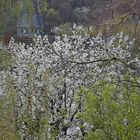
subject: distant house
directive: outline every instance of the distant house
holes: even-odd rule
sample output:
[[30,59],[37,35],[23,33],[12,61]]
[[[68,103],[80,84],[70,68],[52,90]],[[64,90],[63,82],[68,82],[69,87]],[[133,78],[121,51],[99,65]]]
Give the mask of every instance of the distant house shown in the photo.
[[43,19],[41,11],[39,11],[40,7],[41,4],[36,0],[33,1],[34,8],[34,12],[32,16],[32,17],[29,18],[29,12],[28,14],[25,8],[21,13],[21,15],[17,21],[17,36],[20,37],[25,37],[30,38],[35,34],[41,34],[43,27]]

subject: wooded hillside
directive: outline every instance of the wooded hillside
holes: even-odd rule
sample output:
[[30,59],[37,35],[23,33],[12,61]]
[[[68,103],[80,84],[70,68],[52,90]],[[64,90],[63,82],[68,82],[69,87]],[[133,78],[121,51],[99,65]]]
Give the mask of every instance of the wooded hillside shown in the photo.
[[[96,27],[99,27],[109,22],[109,23],[114,24],[114,22],[119,24],[119,22],[123,23],[128,22],[137,22],[139,21],[140,13],[140,1],[138,0],[47,0],[46,9],[43,13],[44,29],[42,30],[46,33],[47,33],[54,27],[64,27],[74,23],[89,26],[87,25],[92,25]],[[15,35],[16,31],[16,18],[18,17],[11,16],[8,13],[10,6],[11,5],[6,6],[6,3],[5,5],[5,9],[1,8],[5,11],[2,12],[5,14],[1,14],[1,18],[3,18],[8,15],[8,20],[4,19],[0,22],[4,23],[6,23],[4,27],[6,31],[12,32],[10,33]],[[25,7],[31,10],[33,8],[29,8],[29,6],[25,6],[26,3],[24,1],[26,0],[22,0],[25,4],[21,6],[16,7],[17,3],[18,2],[14,2],[11,6],[12,6],[11,11],[14,11],[14,15],[16,12],[16,16],[21,15],[19,14],[20,10],[19,11],[20,7]],[[1,32],[4,31],[2,27]]]

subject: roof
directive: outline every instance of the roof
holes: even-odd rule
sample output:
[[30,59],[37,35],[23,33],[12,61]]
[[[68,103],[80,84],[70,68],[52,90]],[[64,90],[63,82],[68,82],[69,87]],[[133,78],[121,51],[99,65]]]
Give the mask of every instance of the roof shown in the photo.
[[30,27],[28,15],[26,11],[22,11],[21,15],[18,20],[17,23],[17,27]]

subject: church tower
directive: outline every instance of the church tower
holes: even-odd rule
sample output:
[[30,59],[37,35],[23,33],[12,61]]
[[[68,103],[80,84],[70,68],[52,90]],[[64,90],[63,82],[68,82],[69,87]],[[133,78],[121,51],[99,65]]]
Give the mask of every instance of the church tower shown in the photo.
[[42,9],[42,5],[41,0],[33,0],[33,9],[34,7],[33,11],[32,16],[30,19],[29,16],[30,12],[29,14],[26,9],[23,9],[19,18],[17,21],[17,37],[23,37],[30,38],[35,34],[39,35],[40,34],[41,34],[43,27],[43,20]]

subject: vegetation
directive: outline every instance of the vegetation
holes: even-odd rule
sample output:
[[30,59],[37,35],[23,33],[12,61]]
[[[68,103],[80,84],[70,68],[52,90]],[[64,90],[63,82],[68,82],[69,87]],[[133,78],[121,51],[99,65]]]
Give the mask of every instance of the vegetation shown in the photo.
[[[0,44],[0,140],[77,140],[139,140],[140,136],[140,114],[139,110],[140,106],[140,72],[139,27],[139,12],[138,1],[124,0],[126,1],[119,0],[115,1],[103,0],[56,0],[47,0],[47,7],[44,3],[38,12],[44,11],[44,28],[49,31],[54,28],[59,32],[55,34],[55,40],[50,41],[48,36],[35,36],[32,43],[27,45],[23,43],[16,43],[12,39],[8,45]],[[9,28],[9,23],[15,24],[23,9],[26,9],[29,14],[29,19],[33,16],[34,9],[32,0],[5,1],[1,0],[0,5],[1,12],[0,17],[4,20],[7,15],[7,21],[0,21],[0,32]],[[42,1],[46,3],[46,0]]]
[[[100,83],[94,85],[94,90],[93,89],[86,92],[85,97],[86,95],[85,102],[85,110],[83,114],[82,112],[82,118],[87,122],[92,125],[90,132],[86,135],[86,139],[89,140],[109,140],[107,139],[114,140],[116,139],[121,140],[128,140],[132,139],[134,140],[138,140],[140,136],[140,130],[139,132],[140,127],[140,123],[139,116],[140,116],[139,111],[139,97],[140,99],[139,92],[139,87],[135,87],[130,83],[129,88],[128,85],[123,85],[122,83],[118,83],[118,85],[112,81],[112,83],[107,83],[106,81],[98,82]],[[92,92],[96,90],[96,93]]]
[[71,29],[70,35],[57,36],[55,42],[51,44],[49,42],[47,36],[34,38],[34,43],[27,46],[24,44],[11,42],[8,48],[1,48],[1,61],[2,59],[0,75],[1,109],[0,113],[1,117],[1,138],[6,139],[22,139],[43,140],[47,139],[51,140],[58,139],[73,139],[77,138],[92,139],[125,139],[139,139],[139,78],[139,58],[137,55],[133,55],[133,49],[135,45],[135,40],[133,40],[121,32],[114,35],[109,34],[106,37],[100,33],[96,36],[92,37],[83,27],[74,25]]

